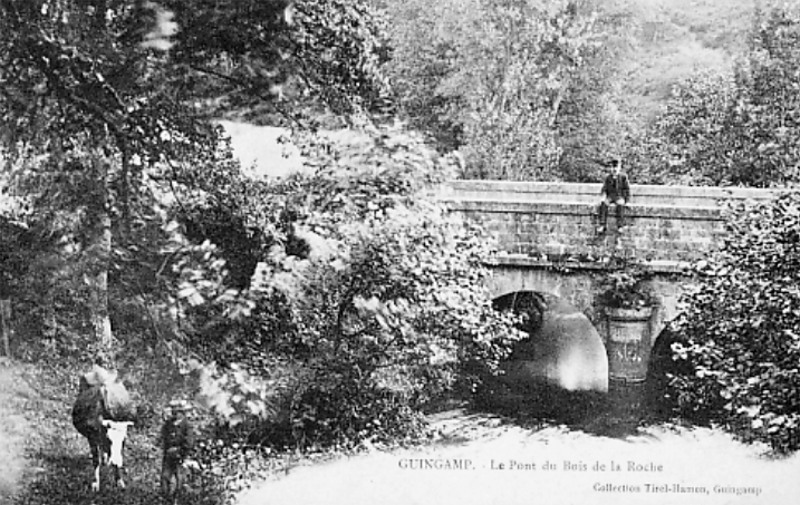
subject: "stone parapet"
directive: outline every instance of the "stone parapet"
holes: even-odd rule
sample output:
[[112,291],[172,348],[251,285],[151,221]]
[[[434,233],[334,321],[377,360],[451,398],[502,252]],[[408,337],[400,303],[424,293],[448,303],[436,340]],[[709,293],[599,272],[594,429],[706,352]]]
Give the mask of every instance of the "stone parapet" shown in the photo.
[[632,186],[633,199],[627,210],[628,226],[621,230],[617,229],[613,208],[609,214],[609,228],[605,234],[598,236],[596,216],[600,185],[596,184],[546,183],[526,183],[502,181],[455,181],[448,184],[438,196],[452,211],[482,225],[498,242],[501,249],[509,254],[536,258],[573,257],[586,259],[590,262],[613,256],[625,256],[641,262],[687,262],[704,258],[720,243],[724,230],[724,201],[749,200],[761,201],[775,197],[781,191],[740,188],[709,188],[666,186]]
[[[447,199],[483,200],[493,201],[520,200],[586,203],[597,203],[600,199],[601,184],[597,183],[522,182],[518,181],[456,180],[447,183],[440,188],[440,198]],[[631,203],[654,206],[713,207],[725,200],[763,200],[772,198],[788,190],[733,187],[672,186],[662,185],[641,185],[633,184],[631,194]]]

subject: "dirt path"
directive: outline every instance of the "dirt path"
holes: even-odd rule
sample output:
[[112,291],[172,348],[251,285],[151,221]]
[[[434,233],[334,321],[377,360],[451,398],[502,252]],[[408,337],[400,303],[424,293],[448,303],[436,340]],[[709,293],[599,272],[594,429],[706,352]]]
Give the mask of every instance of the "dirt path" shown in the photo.
[[238,505],[313,505],[323,503],[406,505],[480,505],[494,503],[509,505],[565,505],[588,504],[638,505],[794,505],[800,496],[800,454],[784,459],[772,459],[764,456],[765,446],[745,445],[716,430],[654,426],[627,438],[602,437],[561,427],[522,428],[492,417],[457,413],[454,417],[434,420],[442,435],[439,441],[423,448],[371,453],[316,465],[299,466],[253,486],[239,496]]
[[30,468],[25,455],[26,441],[30,440],[32,436],[29,420],[21,413],[25,411],[25,402],[36,401],[38,396],[28,385],[23,378],[19,367],[4,358],[0,358],[0,503],[9,503],[20,489],[20,485],[23,477]]

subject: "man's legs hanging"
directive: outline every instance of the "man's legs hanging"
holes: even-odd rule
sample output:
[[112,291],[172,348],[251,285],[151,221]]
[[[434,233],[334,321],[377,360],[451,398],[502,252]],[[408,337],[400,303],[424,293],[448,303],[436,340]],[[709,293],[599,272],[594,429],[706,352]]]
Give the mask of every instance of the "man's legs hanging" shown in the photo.
[[608,211],[609,203],[607,199],[600,202],[598,206],[598,233],[604,233],[606,229],[607,225]]
[[616,202],[615,209],[618,229],[627,226],[627,224],[625,220],[626,216],[626,202],[623,200],[619,200]]

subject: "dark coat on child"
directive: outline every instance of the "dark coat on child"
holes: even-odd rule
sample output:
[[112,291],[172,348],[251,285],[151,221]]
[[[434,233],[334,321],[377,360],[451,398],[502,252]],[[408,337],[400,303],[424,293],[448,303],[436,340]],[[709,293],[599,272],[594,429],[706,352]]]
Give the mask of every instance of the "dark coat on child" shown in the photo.
[[161,479],[161,490],[163,495],[174,499],[181,486],[181,471],[182,467],[192,453],[194,446],[194,434],[191,422],[184,411],[173,412],[166,418],[161,431],[161,444],[163,452]]
[[610,201],[614,203],[623,198],[626,203],[630,200],[630,185],[628,177],[625,173],[621,172],[618,174],[609,174],[605,180],[601,192]]

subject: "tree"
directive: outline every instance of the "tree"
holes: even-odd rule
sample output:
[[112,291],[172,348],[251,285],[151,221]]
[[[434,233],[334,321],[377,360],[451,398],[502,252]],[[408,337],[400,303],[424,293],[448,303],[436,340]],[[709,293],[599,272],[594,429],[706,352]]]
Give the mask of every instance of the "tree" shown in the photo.
[[[202,104],[221,100],[228,109],[255,103],[274,107],[295,106],[297,95],[311,95],[313,104],[349,111],[380,101],[381,86],[375,70],[380,51],[380,27],[358,1],[306,2],[297,8],[299,23],[290,25],[290,3],[284,0],[212,2],[117,0],[46,0],[30,2],[8,1],[0,4],[3,91],[0,97],[4,143],[8,150],[8,168],[14,168],[17,190],[36,196],[37,215],[50,217],[50,233],[64,238],[65,248],[91,284],[91,317],[99,346],[108,349],[112,340],[108,303],[108,273],[121,271],[120,260],[134,265],[144,251],[137,249],[137,234],[150,233],[165,216],[164,196],[180,172],[186,183],[186,165],[196,167],[190,183],[213,179],[214,165],[221,163],[219,130],[211,124],[209,114],[219,110]],[[296,89],[294,94],[278,92],[287,84]]]
[[654,126],[658,140],[647,144],[646,148],[654,168],[649,176],[680,184],[715,185],[729,183],[730,164],[726,153],[731,153],[731,133],[729,129],[731,115],[738,91],[732,75],[723,75],[713,72],[698,75],[685,81],[674,89],[673,94]]
[[800,448],[800,416],[798,412],[800,384],[800,291],[797,287],[800,262],[800,197],[790,192],[773,202],[742,208],[728,226],[728,236],[723,248],[698,267],[700,288],[684,298],[686,309],[677,321],[676,330],[681,339],[673,347],[677,360],[690,364],[692,373],[674,375],[671,385],[673,396],[678,399],[678,412],[692,419],[718,422],[743,439],[765,441],[778,451],[793,451]]
[[575,2],[579,14],[593,21],[591,26],[592,44],[584,50],[582,64],[572,69],[570,86],[562,96],[559,115],[555,123],[558,142],[561,153],[558,161],[557,178],[568,181],[600,181],[603,176],[602,161],[615,156],[625,158],[627,172],[637,180],[635,153],[639,139],[637,134],[643,127],[646,121],[631,99],[631,79],[624,67],[631,59],[632,48],[636,43],[636,34],[642,30],[644,13],[634,12],[637,5],[625,2],[585,0]]
[[800,106],[796,91],[800,83],[800,69],[798,62],[800,47],[800,19],[797,9],[787,8],[772,8],[764,18],[757,17],[752,30],[747,57],[739,62],[732,75],[719,74],[701,75],[691,79],[678,88],[655,126],[655,132],[663,141],[653,144],[652,157],[661,161],[655,170],[668,179],[692,184],[741,185],[763,187],[796,183],[800,178],[798,169],[800,130],[799,126]]
[[579,90],[591,81],[583,76],[598,53],[603,37],[597,30],[595,16],[580,11],[578,2],[500,1],[475,1],[469,2],[384,2],[392,20],[393,61],[387,66],[403,106],[415,124],[427,128],[449,148],[462,146],[469,169],[464,177],[522,179],[558,178],[563,146],[558,132],[570,121],[564,117],[578,113],[588,94]]
[[164,0],[164,6],[174,12],[181,29],[175,34],[171,59],[185,75],[185,87],[197,99],[205,99],[210,110],[219,115],[242,114],[257,121],[286,122],[293,126],[298,119],[305,121],[308,111],[327,112],[343,116],[361,111],[376,112],[389,107],[388,85],[379,67],[387,57],[384,20],[363,0],[306,0],[294,2],[287,0],[237,0],[222,2],[215,0],[190,1],[182,0]]
[[163,67],[164,55],[142,44],[148,28],[142,25],[141,12],[142,2],[7,2],[0,5],[3,90],[0,103],[5,130],[5,142],[20,169],[21,188],[37,196],[36,206],[62,217],[52,221],[52,233],[59,234],[85,261],[84,274],[91,286],[91,317],[96,339],[102,349],[108,350],[113,342],[108,311],[108,274],[116,217],[122,245],[131,229],[137,206],[148,201],[148,171],[155,163],[178,158],[190,145],[202,145],[210,132],[199,130],[194,113],[176,100]]

